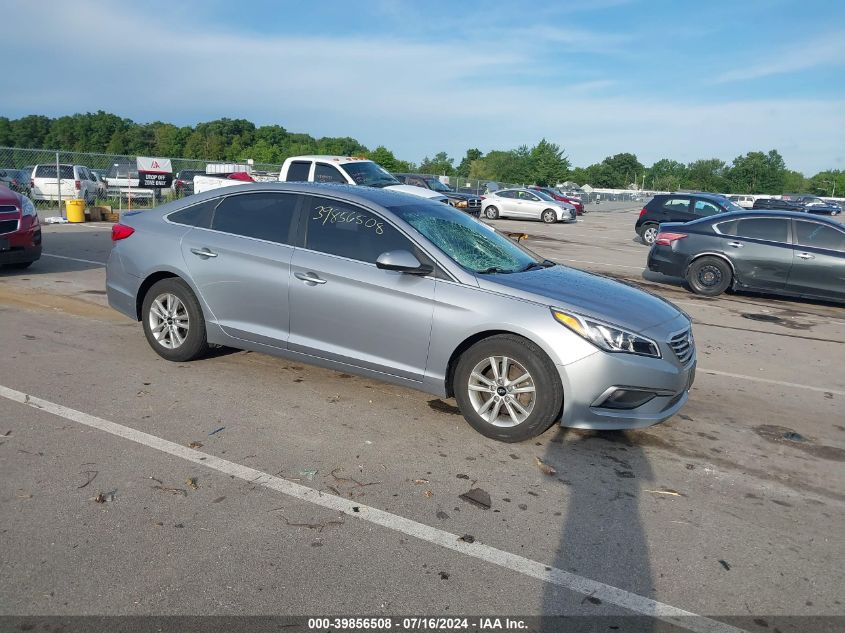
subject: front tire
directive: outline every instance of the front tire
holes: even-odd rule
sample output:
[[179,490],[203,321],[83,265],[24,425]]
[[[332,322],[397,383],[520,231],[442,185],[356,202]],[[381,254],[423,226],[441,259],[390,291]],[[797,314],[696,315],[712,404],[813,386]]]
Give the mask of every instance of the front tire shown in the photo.
[[552,209],[547,209],[542,212],[541,217],[542,221],[547,224],[552,224],[557,222],[557,215]]
[[490,220],[495,220],[499,218],[499,214],[498,209],[494,206],[488,206],[484,211],[485,217]]
[[542,349],[527,339],[514,335],[506,334],[489,337],[478,342],[461,355],[454,374],[453,388],[460,410],[469,424],[483,435],[504,442],[520,442],[542,434],[556,421],[562,405],[563,391],[555,366]]
[[168,278],[155,283],[148,291],[142,304],[142,320],[145,334],[148,342],[155,352],[165,359],[175,362],[182,362],[197,359],[206,354],[209,348],[207,341],[205,320],[197,298],[184,281],[176,278]]
[[730,287],[732,282],[732,271],[729,265],[722,258],[706,256],[695,260],[689,267],[686,274],[686,281],[693,292],[702,296],[713,297],[720,295]]

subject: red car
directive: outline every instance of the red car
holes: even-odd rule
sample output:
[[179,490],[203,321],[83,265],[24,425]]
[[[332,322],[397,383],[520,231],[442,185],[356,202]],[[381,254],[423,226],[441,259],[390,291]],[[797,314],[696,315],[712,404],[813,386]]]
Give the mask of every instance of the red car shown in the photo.
[[577,199],[564,196],[552,188],[536,186],[530,186],[527,188],[535,190],[542,191],[556,200],[568,203],[575,207],[577,215],[582,215],[586,212],[583,203]]
[[0,265],[15,268],[22,269],[27,267],[40,258],[42,249],[42,237],[40,223],[34,205],[30,199],[9,189],[4,186],[0,185]]

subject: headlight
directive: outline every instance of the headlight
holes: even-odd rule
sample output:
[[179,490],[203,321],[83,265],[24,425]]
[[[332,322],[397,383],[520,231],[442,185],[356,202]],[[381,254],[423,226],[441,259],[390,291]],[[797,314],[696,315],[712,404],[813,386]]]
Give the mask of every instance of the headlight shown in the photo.
[[467,208],[468,204],[466,200],[459,200],[453,205],[457,208]]
[[607,351],[630,353],[659,358],[661,354],[657,345],[654,341],[612,325],[581,316],[573,313],[552,309],[552,314],[556,320],[595,345]]
[[24,198],[22,205],[22,215],[25,216],[29,215],[30,216],[36,216],[36,212],[35,207],[32,201],[28,198]]

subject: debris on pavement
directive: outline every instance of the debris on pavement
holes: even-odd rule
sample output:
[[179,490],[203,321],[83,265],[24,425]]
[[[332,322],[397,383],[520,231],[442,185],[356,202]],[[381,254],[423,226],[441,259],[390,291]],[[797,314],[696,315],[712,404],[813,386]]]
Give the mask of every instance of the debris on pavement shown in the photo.
[[469,480],[469,475],[461,473],[460,473],[456,475],[456,478],[460,479]]
[[87,487],[96,478],[100,471],[92,470],[86,470],[79,473],[85,475],[86,475],[87,479],[84,483],[78,486],[77,489],[81,489]]
[[226,499],[226,496],[222,496],[215,499],[210,503],[214,504],[219,503]]
[[726,560],[720,559],[718,562],[721,564],[724,569],[729,571],[731,568],[730,564],[725,561]]
[[465,534],[458,538],[458,540],[463,541],[467,543],[474,543],[475,539],[473,535],[467,534]]
[[162,485],[156,485],[151,488],[176,495],[180,495],[186,497],[189,495],[185,489],[179,488],[166,487]]
[[304,523],[292,522],[283,515],[280,515],[287,525],[293,527],[305,527],[311,529],[316,529],[318,533],[323,531],[326,528],[332,525],[342,525],[345,523],[341,520],[329,520],[319,523]]
[[51,216],[46,218],[42,222],[45,224],[68,224],[69,222],[67,219],[59,216]]
[[13,432],[10,430],[3,433],[2,432],[2,437],[7,437]]
[[429,483],[429,480],[427,479],[415,479],[414,482],[417,485],[421,485]]
[[188,444],[189,448],[193,449],[197,449],[203,447],[202,443],[197,441],[193,441]]
[[556,475],[556,470],[551,466],[547,464],[539,457],[535,457],[536,464],[542,473],[548,476],[552,476]]
[[489,493],[480,488],[472,488],[467,492],[459,495],[459,498],[485,510],[490,509],[491,505],[491,501]]
[[101,504],[106,503],[106,497],[102,492],[98,492],[96,496],[93,499],[95,502]]
[[687,496],[682,493],[671,489],[659,490],[654,490],[644,489],[644,492],[661,495],[680,497]]
[[300,477],[308,480],[312,481],[318,472],[318,469],[304,469],[298,473]]
[[226,427],[224,426],[222,427],[220,427],[213,431],[209,433],[209,436],[213,436],[219,433],[225,429]]
[[353,478],[347,478],[338,476],[336,473],[342,471],[342,467],[337,467],[330,472],[330,474],[339,485],[344,483],[348,484],[350,483],[357,487],[363,487],[380,484],[381,482],[377,481],[373,482],[369,482],[363,483]]
[[445,520],[450,518],[450,517],[447,513],[441,510],[436,511],[436,516],[438,519]]
[[196,490],[198,489],[197,479],[193,477],[186,479],[186,485],[188,485],[191,489]]
[[439,573],[439,577],[443,580],[448,580],[449,578],[449,574],[445,572],[441,571]]
[[426,498],[432,498],[434,493],[430,490],[427,490],[423,492],[423,496],[427,497]]

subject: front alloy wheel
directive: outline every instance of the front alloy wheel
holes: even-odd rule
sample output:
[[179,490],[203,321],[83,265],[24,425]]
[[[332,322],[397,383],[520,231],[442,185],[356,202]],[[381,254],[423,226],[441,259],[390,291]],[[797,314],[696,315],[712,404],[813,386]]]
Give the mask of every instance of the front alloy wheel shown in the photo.
[[501,427],[515,426],[525,421],[533,410],[536,396],[536,387],[531,374],[522,365],[506,356],[494,356],[482,360],[473,368],[468,381],[469,399],[476,413],[489,424]]
[[557,216],[555,212],[551,210],[545,210],[542,215],[542,221],[545,223],[555,223],[557,220]]

